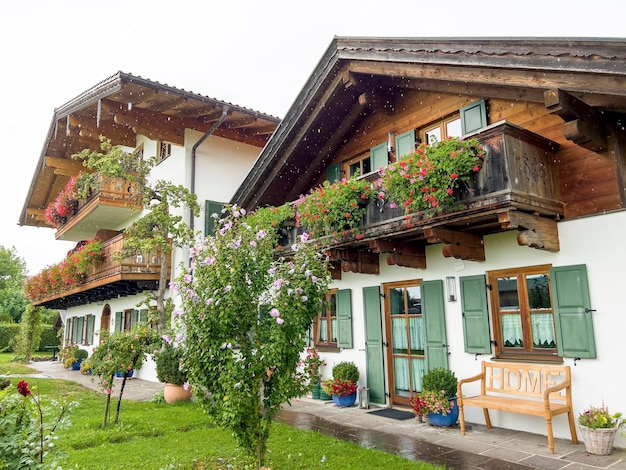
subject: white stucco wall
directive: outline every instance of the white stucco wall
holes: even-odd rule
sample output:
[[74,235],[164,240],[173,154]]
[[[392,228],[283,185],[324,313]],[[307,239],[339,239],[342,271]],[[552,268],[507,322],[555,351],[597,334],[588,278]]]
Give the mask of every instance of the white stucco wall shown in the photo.
[[[484,236],[486,262],[462,261],[443,257],[440,244],[427,246],[427,269],[423,270],[393,266],[388,266],[382,256],[380,260],[380,275],[342,273],[342,280],[333,282],[331,287],[352,290],[353,326],[353,348],[339,353],[321,353],[328,365],[324,371],[325,377],[331,376],[332,364],[344,360],[355,361],[361,372],[360,386],[366,385],[365,345],[362,288],[389,282],[414,279],[433,280],[455,275],[458,293],[460,276],[479,275],[491,270],[551,263],[555,266],[585,264],[587,268],[593,317],[597,358],[575,361],[567,357],[563,364],[571,366],[572,373],[574,410],[577,414],[592,405],[599,406],[603,401],[613,412],[626,411],[626,400],[622,391],[626,381],[621,375],[622,354],[626,353],[624,330],[626,319],[623,295],[625,291],[621,271],[621,263],[626,261],[626,249],[622,233],[626,225],[626,211],[603,215],[559,222],[560,252],[553,253],[517,245],[516,231]],[[489,355],[476,356],[464,352],[461,306],[461,301],[445,302],[447,338],[450,345],[449,365],[459,379],[480,373],[480,361],[490,359]],[[545,434],[545,422],[542,418],[528,417],[512,413],[491,412],[493,426]],[[559,416],[553,420],[555,437],[570,438],[566,417]],[[465,420],[484,424],[482,409],[467,407]],[[624,447],[626,440],[619,436],[615,446]],[[466,393],[471,396],[471,388]]]

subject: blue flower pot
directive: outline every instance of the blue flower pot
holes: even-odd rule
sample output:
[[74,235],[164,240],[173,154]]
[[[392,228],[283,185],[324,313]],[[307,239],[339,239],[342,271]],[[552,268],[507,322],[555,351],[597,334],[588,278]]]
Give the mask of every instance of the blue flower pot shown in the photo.
[[439,413],[428,413],[428,419],[429,423],[435,426],[447,427],[455,424],[458,419],[459,411],[456,398],[448,399],[451,403],[451,408],[446,415]]
[[354,405],[356,401],[356,395],[357,395],[356,391],[349,395],[340,396],[336,395],[332,395],[332,398],[335,405],[341,407],[349,407]]
[[81,360],[77,360],[72,363],[71,366],[71,370],[77,371],[80,370],[81,362],[82,364],[82,358]]
[[[123,378],[124,376],[124,371],[116,371],[116,378]],[[132,370],[128,371],[127,378],[132,378],[134,370],[135,369],[130,369]]]

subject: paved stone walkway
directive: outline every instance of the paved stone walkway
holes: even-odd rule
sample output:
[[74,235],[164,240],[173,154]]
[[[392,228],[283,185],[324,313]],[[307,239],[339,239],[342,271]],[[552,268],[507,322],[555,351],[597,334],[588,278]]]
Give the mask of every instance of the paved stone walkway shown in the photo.
[[[555,439],[555,454],[550,454],[546,436],[498,428],[488,429],[483,425],[469,425],[465,436],[461,436],[458,426],[447,428],[434,427],[426,423],[418,423],[415,419],[397,420],[369,413],[375,409],[362,409],[357,406],[348,408],[338,408],[331,402],[303,398],[293,401],[291,405],[285,405],[279,416],[279,421],[298,428],[314,430],[370,448],[376,448],[401,455],[407,459],[424,461],[444,465],[449,469],[518,470],[538,469],[543,470],[626,470],[626,449],[616,449],[608,456],[591,455],[585,452],[584,444],[574,445],[569,440]],[[98,389],[97,382],[90,376],[84,375],[77,371],[65,370],[61,362],[35,362],[31,366],[39,371],[38,377],[73,380],[89,388]],[[127,381],[123,399],[148,401],[163,388],[163,384],[137,379]],[[119,393],[120,386],[115,386],[114,394]]]

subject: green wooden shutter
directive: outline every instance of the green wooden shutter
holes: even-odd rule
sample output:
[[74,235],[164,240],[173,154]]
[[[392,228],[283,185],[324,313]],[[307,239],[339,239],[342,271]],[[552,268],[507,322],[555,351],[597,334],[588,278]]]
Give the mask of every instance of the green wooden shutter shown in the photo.
[[88,315],[87,318],[87,344],[93,344],[94,340],[95,315]]
[[123,323],[123,312],[116,312],[115,315],[115,324],[114,331],[117,332],[122,331]]
[[550,277],[557,338],[557,348],[560,356],[565,357],[596,358],[595,342],[587,273],[585,265],[572,265],[574,266],[554,267],[550,269]]
[[474,354],[491,353],[491,347],[488,306],[487,301],[486,282],[484,274],[475,276],[460,277],[460,283],[462,314],[463,329],[465,352]]
[[130,324],[131,329],[138,323],[139,319],[139,311],[135,309],[134,309],[131,314],[131,326]]
[[212,236],[215,232],[215,228],[217,221],[212,215],[216,213],[219,215],[224,207],[224,203],[209,200],[205,200],[205,214],[204,212],[205,220],[205,236]]
[[143,323],[147,323],[148,319],[148,309],[141,309],[139,312],[139,317],[138,321]]
[[351,295],[351,289],[345,289],[343,290],[338,290],[336,294],[337,308],[338,336],[338,347],[343,348],[352,348],[352,318]]
[[462,135],[469,134],[487,126],[486,102],[484,98],[461,108],[460,113]]
[[439,280],[432,281],[425,281],[421,283],[422,308],[425,336],[425,353],[427,370],[431,370],[439,367],[448,369],[448,357],[444,302],[443,281]]
[[382,334],[382,316],[381,309],[380,290],[379,286],[363,287],[363,295],[365,322],[366,354],[366,369],[367,387],[369,388],[370,400],[374,403],[385,404],[385,382],[383,356],[384,356]]
[[65,327],[65,339],[66,341],[71,339],[72,325],[72,317],[68,318],[66,318]]
[[330,182],[331,183],[333,183],[340,180],[341,179],[340,174],[340,165],[341,164],[337,163],[327,167],[326,172],[326,180]]
[[370,150],[371,166],[371,170],[374,172],[378,171],[379,169],[388,165],[388,155],[387,144],[386,142],[371,148]]
[[415,149],[415,130],[411,128],[411,130],[396,136],[395,140],[396,150],[396,159],[401,159],[399,158],[403,156],[412,153]]
[[84,322],[85,318],[83,317],[80,317],[76,318],[76,327],[74,333],[74,343],[77,344],[83,344],[85,339],[84,336]]

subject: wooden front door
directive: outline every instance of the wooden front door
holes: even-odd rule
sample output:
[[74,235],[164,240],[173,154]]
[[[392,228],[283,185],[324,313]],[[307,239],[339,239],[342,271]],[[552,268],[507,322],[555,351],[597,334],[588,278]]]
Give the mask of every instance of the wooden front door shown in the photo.
[[100,332],[99,336],[100,340],[106,337],[109,331],[110,327],[111,309],[109,304],[106,304],[103,309],[101,319]]
[[409,406],[410,396],[422,390],[421,383],[426,366],[425,350],[424,323],[422,313],[422,303],[421,290],[419,281],[415,280],[384,284],[385,303],[385,315],[388,369],[388,379],[391,405]]

